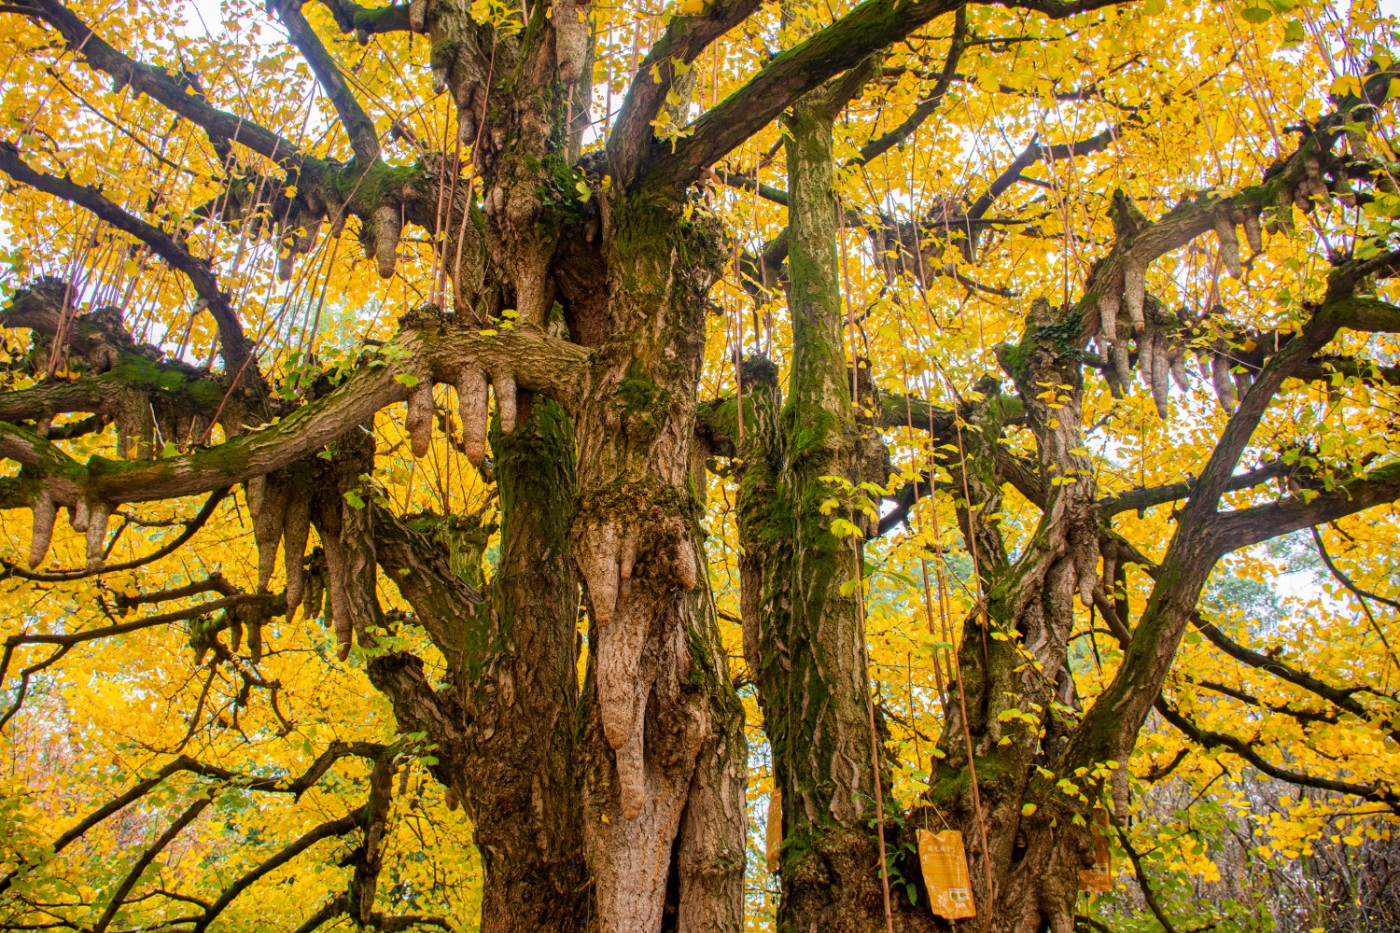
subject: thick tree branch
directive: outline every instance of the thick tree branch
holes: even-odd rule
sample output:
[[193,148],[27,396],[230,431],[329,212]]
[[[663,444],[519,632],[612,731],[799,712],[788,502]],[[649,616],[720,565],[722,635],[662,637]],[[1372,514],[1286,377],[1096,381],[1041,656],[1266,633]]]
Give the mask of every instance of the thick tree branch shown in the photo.
[[1158,712],[1169,722],[1195,742],[1205,748],[1224,748],[1268,776],[1299,786],[1331,791],[1385,803],[1393,812],[1400,813],[1400,796],[1380,784],[1365,784],[1315,776],[1274,764],[1265,759],[1247,742],[1234,736],[1201,728],[1177,710],[1159,695],[1154,705]]
[[674,16],[670,24],[640,64],[626,95],[607,143],[607,149],[613,175],[625,184],[630,183],[651,149],[655,139],[651,125],[679,75],[674,63],[688,66],[713,41],[749,16],[760,4],[760,0],[719,0],[697,16]]
[[141,63],[116,50],[67,7],[55,0],[21,0],[8,6],[11,11],[21,11],[29,17],[48,23],[63,37],[69,47],[80,53],[89,67],[107,74],[118,82],[118,87],[129,86],[137,93],[146,94],[173,112],[190,120],[203,128],[215,138],[230,142],[237,142],[278,163],[298,162],[303,159],[296,146],[286,139],[250,121],[210,106],[200,95],[189,94],[184,86],[164,69]]
[[1042,146],[1037,138],[1033,139],[991,183],[966,211],[966,217],[973,220],[980,220],[1004,192],[1021,179],[1025,171],[1042,160],[1056,161],[1090,154],[1103,150],[1115,140],[1124,128],[1121,124],[1084,139],[1067,143]]
[[868,0],[809,38],[776,56],[742,87],[693,123],[693,133],[676,143],[674,151],[657,151],[637,184],[683,190],[700,177],[702,172],[767,124],[793,102],[831,77],[857,65],[866,55],[900,39],[922,25],[963,5],[962,0]]
[[254,385],[260,380],[250,359],[251,347],[238,318],[206,259],[197,258],[165,232],[130,214],[108,199],[96,188],[39,172],[22,160],[17,149],[11,144],[0,142],[0,170],[19,182],[82,207],[112,226],[144,242],[173,267],[184,273],[217,323],[222,350],[227,370],[232,378],[241,377],[247,370],[247,377]]
[[279,421],[211,448],[161,460],[121,462],[94,457],[82,466],[55,446],[27,429],[0,423],[0,456],[17,461],[42,475],[56,497],[72,501],[79,493],[109,503],[145,501],[176,497],[240,482],[310,456],[372,416],[379,409],[408,398],[411,386],[426,380],[450,382],[467,364],[513,375],[521,387],[548,394],[569,408],[580,390],[589,350],[526,328],[498,334],[479,331],[455,320],[440,322],[441,329],[405,332],[332,392]]
[[7,576],[14,576],[29,580],[51,582],[81,579],[86,577],[135,569],[160,559],[177,550],[192,538],[211,518],[216,508],[232,489],[228,486],[213,490],[195,516],[183,523],[183,528],[179,534],[149,554],[129,561],[112,564],[102,564],[92,569],[37,572],[0,560],[1,579]]
[[[351,756],[374,759],[385,754],[386,746],[362,742],[350,743],[336,742],[329,746],[299,777],[285,783],[279,779],[240,774],[220,767],[205,764],[191,757],[182,755],[169,762],[159,770],[98,809],[57,838],[51,846],[55,856],[95,826],[146,795],[172,775],[183,771],[252,791],[289,793],[297,797],[316,784],[338,759]],[[23,866],[14,872],[0,878],[0,894],[8,889],[16,875],[23,870]]]
[[[1106,518],[1128,511],[1142,510],[1186,498],[1191,495],[1196,484],[1193,479],[1156,487],[1133,489],[1101,499],[1099,503],[1100,516]],[[1225,491],[1232,492],[1255,487],[1285,474],[1289,468],[1280,459],[1243,473],[1232,476],[1226,485]]]
[[462,645],[478,639],[468,639],[467,634],[482,623],[475,609],[482,601],[483,595],[451,570],[445,550],[385,510],[375,507],[373,524],[378,562],[412,606],[419,620],[435,644],[444,655],[450,671],[462,671]]
[[193,802],[166,830],[153,844],[145,849],[114,892],[104,912],[93,927],[93,933],[105,933],[116,913],[122,906],[127,896],[154,859],[192,822],[211,804],[211,798],[204,796]]
[[353,33],[362,32],[366,35],[410,31],[408,5],[400,3],[382,7],[364,7],[350,0],[319,0],[328,9],[342,33]]
[[1363,510],[1400,500],[1400,461],[1378,468],[1365,476],[1342,483],[1334,491],[1311,494],[1307,491],[1276,503],[1222,513],[1210,522],[1209,529],[1216,541],[1216,546],[1222,554],[1298,530],[1336,520]]
[[[966,5],[964,0],[867,0],[806,40],[778,54],[747,83],[695,122],[692,133],[678,142],[674,150],[654,156],[640,183],[650,186],[683,189],[699,178],[702,171],[746,140],[804,94],[823,84],[828,78],[852,68],[871,53],[901,39],[931,20]],[[1057,19],[1114,4],[1120,0],[1087,0],[1069,5],[1046,0],[1008,0],[998,5],[1035,10]]]
[[247,605],[266,604],[268,608],[283,608],[275,605],[282,597],[265,594],[239,594],[195,604],[171,611],[98,628],[73,632],[21,634],[11,635],[6,640],[6,648],[40,644],[65,646],[69,647],[87,642],[126,634],[148,628],[157,627],[223,610]]
[[968,31],[966,6],[956,9],[954,28],[945,62],[937,80],[926,98],[918,104],[900,125],[869,141],[862,146],[855,161],[862,165],[874,160],[905,140],[938,109],[957,74],[957,68],[967,44]]
[[1357,598],[1362,601],[1369,599],[1379,602],[1393,609],[1400,610],[1400,601],[1361,588],[1346,574],[1338,567],[1326,547],[1318,527],[1314,526],[1311,530],[1319,554],[1332,576]]
[[239,878],[221,893],[220,897],[209,907],[194,925],[195,933],[201,933],[244,891],[266,875],[290,862],[307,849],[321,841],[342,836],[358,828],[363,822],[367,812],[367,806],[353,811],[338,819],[321,824],[309,831]]
[[377,132],[373,121],[366,113],[335,62],[303,14],[300,7],[301,0],[277,0],[273,5],[276,14],[287,30],[290,39],[310,66],[318,81],[331,101],[348,135],[356,158],[368,164],[379,160],[380,150]]
[[1284,681],[1309,692],[1331,703],[1341,709],[1363,720],[1374,719],[1374,713],[1356,699],[1356,694],[1362,692],[1361,688],[1339,688],[1291,665],[1280,658],[1276,652],[1261,653],[1232,640],[1199,613],[1192,613],[1192,625],[1224,654],[1252,668],[1266,672]]

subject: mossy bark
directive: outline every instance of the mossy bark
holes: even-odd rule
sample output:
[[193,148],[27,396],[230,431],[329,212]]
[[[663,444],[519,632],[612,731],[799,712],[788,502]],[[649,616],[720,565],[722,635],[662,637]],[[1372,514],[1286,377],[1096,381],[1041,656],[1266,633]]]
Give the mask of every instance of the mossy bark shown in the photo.
[[575,498],[574,439],[570,421],[558,403],[526,395],[522,419],[510,436],[493,435],[501,513],[500,556],[484,602],[475,600],[467,584],[479,582],[482,535],[464,548],[444,547],[434,527],[453,520],[436,517],[417,521],[424,534],[381,514],[377,533],[379,562],[410,603],[448,661],[446,684],[433,688],[406,656],[376,657],[370,663],[371,678],[392,700],[402,730],[426,732],[439,760],[432,770],[467,811],[483,866],[482,931],[576,933],[596,929],[582,839],[577,729],[577,582],[568,540]]
[[[877,773],[887,818],[887,864],[916,889],[917,905],[896,890],[889,903],[890,924],[899,931],[935,929],[913,850],[915,829],[961,828],[966,841],[979,916],[968,923],[975,929],[1027,931],[1071,926],[1079,872],[1092,858],[1092,839],[1083,827],[1103,778],[1081,774],[1082,794],[1068,795],[1036,768],[1062,769],[1063,736],[1078,707],[1064,663],[1076,595],[1097,567],[1097,532],[1093,480],[1078,431],[1081,379],[1075,359],[1052,341],[1031,340],[1018,356],[1015,377],[1041,451],[1040,482],[1049,492],[1044,518],[1030,546],[1012,561],[996,528],[1003,478],[998,469],[1003,404],[993,385],[958,414],[956,447],[938,455],[951,474],[958,523],[975,562],[985,600],[964,627],[955,682],[940,745],[942,756],[924,796],[908,814],[897,812],[876,757],[879,729],[872,714],[864,626],[857,597],[864,538],[837,538],[830,525],[835,517],[863,524],[848,500],[862,481],[884,482],[882,449],[862,435],[860,393],[842,349],[837,205],[832,197],[831,110],[819,93],[794,106],[787,120],[791,247],[789,296],[795,349],[786,401],[759,365],[745,369],[743,477],[739,496],[746,654],[759,690],[782,806],[780,930],[868,931],[885,927],[886,911],[875,827]],[[1061,387],[1052,399],[1045,385]]]
[[601,929],[650,933],[673,923],[677,930],[740,930],[742,922],[744,744],[741,713],[729,678],[714,618],[699,524],[703,483],[695,468],[696,395],[703,355],[705,293],[719,273],[724,253],[713,225],[684,220],[681,203],[613,191],[604,205],[605,304],[594,312],[608,320],[607,339],[597,349],[578,414],[579,502],[571,537],[586,591],[592,625],[584,736],[586,764],[584,830]]
[[876,813],[891,811],[890,780],[877,752],[860,592],[864,535],[837,537],[832,521],[843,518],[848,533],[869,524],[853,500],[862,481],[884,482],[884,452],[877,437],[864,437],[857,421],[852,374],[843,349],[838,248],[838,207],[833,196],[832,127],[834,104],[818,92],[794,106],[786,121],[790,235],[788,299],[793,321],[794,355],[786,402],[761,364],[746,370],[744,474],[739,495],[745,652],[756,682],[773,755],[774,783],[782,791],[782,899],[779,909],[780,930],[867,931],[884,927],[885,904]]
[[476,712],[472,764],[462,773],[459,789],[473,822],[484,871],[482,931],[584,931],[592,929],[591,895],[583,859],[574,713],[578,699],[577,656],[577,580],[567,542],[575,492],[573,435],[568,418],[557,404],[537,397],[529,403],[529,416],[508,436],[493,436],[502,519],[500,555],[491,591],[489,640],[478,671],[463,668],[460,688]]

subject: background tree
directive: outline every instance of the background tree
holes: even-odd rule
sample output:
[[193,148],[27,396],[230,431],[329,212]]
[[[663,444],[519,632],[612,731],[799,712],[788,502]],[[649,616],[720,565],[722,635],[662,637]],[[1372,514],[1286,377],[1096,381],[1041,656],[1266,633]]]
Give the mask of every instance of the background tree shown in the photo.
[[[426,0],[371,9],[339,0],[170,11],[25,0],[0,5],[5,22],[6,383],[0,397],[1,504],[33,518],[6,524],[3,722],[13,788],[0,799],[0,922],[16,929],[304,929],[735,930],[769,923],[758,860],[746,859],[747,799],[781,789],[776,926],[787,930],[934,929],[913,844],[916,829],[960,828],[966,838],[980,929],[1112,927],[1124,902],[1087,903],[1077,891],[1104,832],[1128,861],[1154,924],[1175,929],[1180,886],[1217,871],[1199,834],[1169,809],[1236,808],[1209,839],[1254,819],[1262,844],[1239,844],[1217,857],[1309,860],[1316,846],[1382,844],[1397,809],[1393,610],[1396,336],[1391,24],[1368,5],[1122,6],[1104,0],[760,5],[752,0],[648,7]],[[1279,576],[1295,532],[1307,532],[1333,593],[1253,602],[1240,580]],[[1308,790],[1271,816],[1250,802],[1276,783]]]

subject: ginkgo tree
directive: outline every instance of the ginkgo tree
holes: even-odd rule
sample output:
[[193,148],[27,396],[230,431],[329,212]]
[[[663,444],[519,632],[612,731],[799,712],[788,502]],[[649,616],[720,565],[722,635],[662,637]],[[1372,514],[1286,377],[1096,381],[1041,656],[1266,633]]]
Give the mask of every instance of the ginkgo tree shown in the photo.
[[[170,930],[327,928],[640,931],[944,929],[919,863],[918,831],[962,833],[974,929],[1113,929],[1123,905],[1088,900],[1109,849],[1126,854],[1152,922],[1175,929],[1165,872],[1208,873],[1205,848],[1163,819],[1162,782],[1182,781],[1202,798],[1223,773],[1315,794],[1254,832],[1253,858],[1304,859],[1331,834],[1348,848],[1386,839],[1400,807],[1394,571],[1400,193],[1394,178],[1395,25],[1371,4],[910,0],[640,3],[293,0],[168,8],[54,0],[8,0],[3,16],[3,388],[0,392],[5,633],[0,681],[8,785],[0,797],[0,924],[9,929]],[[1335,589],[1264,619],[1231,595],[1282,570],[1267,545],[1304,533]],[[749,842],[749,809],[765,796],[771,898]]]

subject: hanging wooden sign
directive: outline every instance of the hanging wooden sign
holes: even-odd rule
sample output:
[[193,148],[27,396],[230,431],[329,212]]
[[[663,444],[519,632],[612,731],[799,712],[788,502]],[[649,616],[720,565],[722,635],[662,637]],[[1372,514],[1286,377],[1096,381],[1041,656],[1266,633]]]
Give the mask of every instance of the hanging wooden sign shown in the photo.
[[1108,810],[1097,806],[1092,813],[1091,826],[1095,844],[1095,861],[1092,869],[1082,870],[1078,873],[1079,889],[1094,892],[1107,892],[1113,889],[1111,854],[1109,841],[1110,827]]
[[766,865],[770,874],[776,874],[781,861],[780,854],[782,838],[781,807],[781,790],[775,786],[770,793],[768,808],[766,834]]
[[962,833],[953,829],[935,833],[920,829],[917,833],[919,855],[922,873],[929,896],[931,909],[934,914],[952,920],[976,917],[974,900],[972,894]]

